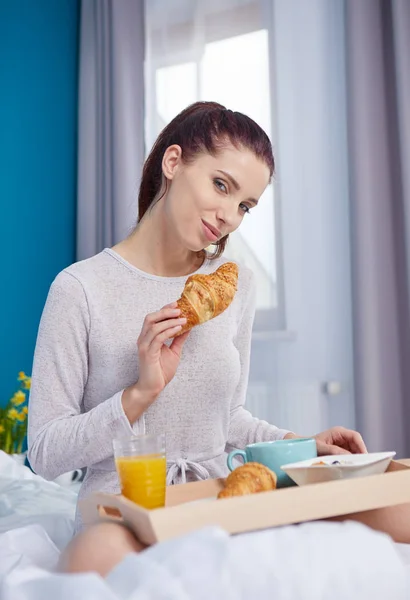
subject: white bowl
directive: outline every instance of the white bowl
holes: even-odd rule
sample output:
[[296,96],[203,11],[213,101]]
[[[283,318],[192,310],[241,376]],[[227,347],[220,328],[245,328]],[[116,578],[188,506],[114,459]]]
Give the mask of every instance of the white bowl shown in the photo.
[[[385,472],[396,452],[385,452],[381,453],[356,454],[344,455],[334,455],[324,456],[284,465],[280,468],[292,479],[300,486],[308,484],[326,482],[336,480],[354,478],[380,474]],[[337,460],[342,464],[331,464]],[[325,465],[316,464],[323,461]]]

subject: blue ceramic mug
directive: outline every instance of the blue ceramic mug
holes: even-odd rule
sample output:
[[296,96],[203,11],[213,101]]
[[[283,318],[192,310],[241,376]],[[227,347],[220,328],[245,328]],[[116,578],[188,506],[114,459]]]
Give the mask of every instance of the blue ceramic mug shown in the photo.
[[235,468],[232,463],[235,456],[242,456],[244,462],[255,462],[263,464],[277,474],[277,487],[285,487],[295,485],[293,481],[285,472],[281,470],[281,466],[287,464],[317,457],[317,451],[316,440],[313,438],[299,438],[297,439],[286,439],[282,440],[256,443],[249,445],[243,450],[235,450],[229,453],[227,460],[228,467],[231,472]]

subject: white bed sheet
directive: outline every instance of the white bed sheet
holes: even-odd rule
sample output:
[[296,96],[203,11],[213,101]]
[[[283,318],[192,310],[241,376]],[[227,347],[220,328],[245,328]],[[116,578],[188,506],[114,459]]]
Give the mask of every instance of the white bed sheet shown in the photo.
[[233,537],[228,536],[219,528],[208,528],[156,546],[138,555],[130,555],[104,579],[95,574],[64,575],[54,572],[60,552],[72,535],[76,496],[75,492],[45,481],[11,461],[10,457],[0,452],[0,600],[39,600],[48,597],[55,599],[114,600],[233,599],[316,600],[331,598],[335,600],[402,600],[410,598],[410,546],[392,543],[389,538],[356,523],[311,523]]
[[73,535],[73,529],[78,487],[64,488],[54,483],[47,481],[36,475],[28,468],[17,463],[8,455],[0,450],[0,534],[15,528],[36,523],[42,526],[58,549],[64,548]]

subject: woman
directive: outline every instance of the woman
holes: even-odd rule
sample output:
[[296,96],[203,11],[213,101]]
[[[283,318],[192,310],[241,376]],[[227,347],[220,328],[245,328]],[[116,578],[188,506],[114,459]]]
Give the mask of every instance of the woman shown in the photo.
[[[212,273],[226,260],[222,256],[228,237],[257,204],[275,169],[270,141],[261,128],[248,117],[211,102],[200,102],[185,109],[160,134],[144,166],[139,195],[139,223],[131,235],[113,248],[63,270],[52,284],[40,324],[34,362],[29,417],[29,459],[33,470],[48,480],[75,468],[88,467],[78,499],[95,490],[117,493],[119,489],[112,448],[112,438],[136,434],[165,432],[167,437],[168,483],[226,475],[226,448],[243,447],[253,442],[299,436],[253,417],[244,407],[248,374],[252,323],[255,309],[255,280],[249,268],[239,267],[238,290],[231,305],[221,316],[175,338],[184,323],[175,305],[189,273]],[[315,436],[319,454],[367,451],[359,433],[338,427]],[[76,516],[76,531],[81,528],[80,514]],[[216,250],[210,255],[206,250],[212,243]]]

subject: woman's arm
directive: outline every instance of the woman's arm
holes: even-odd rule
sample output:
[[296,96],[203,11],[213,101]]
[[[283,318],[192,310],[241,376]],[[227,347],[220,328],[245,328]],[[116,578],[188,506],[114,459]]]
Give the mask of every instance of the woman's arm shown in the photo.
[[246,296],[240,324],[236,335],[235,344],[238,349],[240,357],[241,371],[240,381],[238,385],[232,401],[230,415],[230,424],[227,444],[228,448],[243,448],[247,445],[256,442],[283,439],[289,431],[274,426],[263,420],[253,417],[251,413],[244,408],[248,383],[250,360],[252,326],[254,321],[256,297],[255,291],[256,285],[254,275],[248,271],[248,278]]
[[83,395],[88,376],[88,336],[90,325],[90,317],[85,293],[81,284],[74,276],[66,272],[61,272],[52,284],[41,319],[35,351],[29,407],[28,432],[28,458],[34,471],[47,479],[52,479],[65,472],[97,463],[113,455],[112,440],[116,436],[138,434],[139,418],[146,408],[144,399],[135,387],[129,388],[123,396],[123,389],[109,398],[101,398],[101,403],[87,413],[82,414]]

